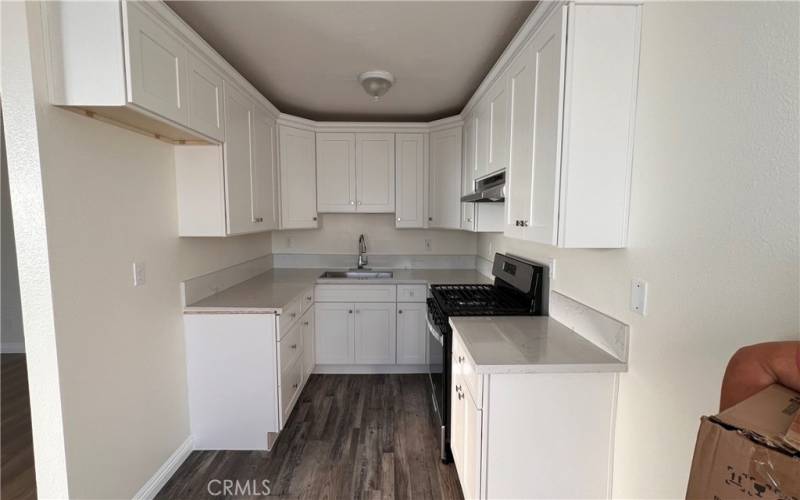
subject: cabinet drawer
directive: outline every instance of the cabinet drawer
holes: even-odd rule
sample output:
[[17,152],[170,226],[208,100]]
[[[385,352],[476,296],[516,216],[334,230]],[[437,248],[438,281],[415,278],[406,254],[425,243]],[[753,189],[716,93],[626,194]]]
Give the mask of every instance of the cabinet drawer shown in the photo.
[[313,304],[314,300],[314,287],[312,286],[307,289],[307,290],[303,292],[301,299],[302,305],[302,312],[304,313]]
[[302,381],[302,361],[299,359],[282,371],[281,376],[280,394],[281,396],[282,428],[285,426],[289,416],[293,407],[294,401],[298,393],[301,389]]
[[317,285],[315,289],[314,295],[316,302],[395,302],[397,294],[397,285],[360,285]]
[[304,349],[302,332],[303,330],[301,322],[296,322],[289,330],[287,334],[278,342],[279,346],[280,363],[281,371],[285,370],[288,366],[295,362],[300,356]]
[[467,354],[462,341],[454,329],[452,352],[453,350],[452,369],[454,381],[456,378],[456,373],[469,392],[478,409],[482,409],[483,381],[483,377],[475,372],[475,366]]
[[302,309],[302,297],[297,297],[283,307],[280,317],[280,333],[279,338],[283,338],[288,333],[290,329],[300,317]]
[[427,294],[427,285],[397,285],[397,302],[426,302]]

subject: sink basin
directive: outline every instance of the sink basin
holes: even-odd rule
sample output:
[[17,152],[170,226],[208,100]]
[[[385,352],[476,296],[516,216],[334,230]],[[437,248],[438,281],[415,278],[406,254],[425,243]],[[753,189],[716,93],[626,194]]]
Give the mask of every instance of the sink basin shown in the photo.
[[319,278],[326,279],[389,279],[393,278],[393,272],[389,271],[354,270],[348,271],[325,271]]

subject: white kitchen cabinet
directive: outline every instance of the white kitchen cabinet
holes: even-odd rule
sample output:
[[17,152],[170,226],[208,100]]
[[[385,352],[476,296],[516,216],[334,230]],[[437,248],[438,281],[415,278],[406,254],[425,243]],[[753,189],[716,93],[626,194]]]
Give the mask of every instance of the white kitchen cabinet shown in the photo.
[[395,212],[395,138],[393,133],[358,133],[356,137],[356,207],[358,212],[375,213]]
[[396,360],[396,303],[355,303],[355,364],[394,364]]
[[174,148],[180,236],[227,236],[277,229],[278,204],[277,171],[275,145],[275,120],[245,92],[226,82],[223,86],[226,131],[227,139],[223,145],[179,145]]
[[532,38],[516,56],[509,70],[508,87],[511,98],[511,145],[505,232],[508,236],[561,247],[588,248],[620,248],[627,244],[632,148],[638,72],[640,20],[640,6],[631,4],[571,4],[557,7],[534,32]]
[[224,141],[224,130],[225,118],[224,114],[223,81],[222,75],[196,53],[189,51],[188,78],[188,126],[193,129],[219,141]]
[[315,305],[316,338],[315,347],[316,364],[353,364],[355,360],[354,340],[355,342],[355,305],[351,303],[327,302],[320,302]]
[[253,147],[253,125],[255,109],[255,104],[248,96],[232,85],[225,85],[226,128],[228,135],[223,147],[224,157],[228,234],[235,235],[254,231],[256,222],[253,212],[253,159],[252,155]]
[[315,307],[312,305],[303,315],[300,319],[300,323],[302,331],[303,343],[303,352],[302,356],[303,370],[303,384],[305,384],[311,374],[313,373],[316,362],[315,347]]
[[489,128],[488,163],[486,175],[507,168],[508,164],[509,148],[508,122],[509,116],[509,106],[508,91],[505,78],[501,76],[490,88],[487,96],[488,100],[488,124]]
[[397,349],[397,364],[427,364],[427,304],[423,302],[397,303]]
[[356,212],[356,139],[354,133],[316,133],[317,198],[317,208],[319,212]]
[[254,114],[253,126],[252,163],[252,202],[253,222],[255,229],[260,231],[279,229],[279,181],[277,155],[277,129],[276,120],[261,107],[256,106]]
[[462,164],[461,160],[462,150],[462,126],[435,131],[430,134],[430,202],[429,226],[437,228],[456,229],[461,228],[461,178]]
[[476,163],[474,179],[485,176],[489,171],[491,132],[491,107],[488,97],[484,96],[476,107]]
[[126,75],[129,80],[129,99],[133,103],[159,115],[184,125],[188,124],[187,85],[188,50],[179,38],[150,12],[136,2],[124,2],[123,7],[127,15],[122,18],[127,27],[130,72]]
[[50,102],[55,105],[77,107],[103,117],[150,132],[163,139],[200,141],[212,143],[223,139],[221,82],[219,72],[199,58],[200,47],[187,42],[181,30],[182,21],[164,5],[154,2],[44,2],[42,7]]
[[396,228],[425,228],[425,202],[427,165],[426,160],[426,134],[396,134],[395,184],[396,192]]
[[315,134],[311,131],[280,125],[279,130],[279,158],[281,187],[280,191],[281,205],[281,229],[314,228],[318,227],[317,215]]

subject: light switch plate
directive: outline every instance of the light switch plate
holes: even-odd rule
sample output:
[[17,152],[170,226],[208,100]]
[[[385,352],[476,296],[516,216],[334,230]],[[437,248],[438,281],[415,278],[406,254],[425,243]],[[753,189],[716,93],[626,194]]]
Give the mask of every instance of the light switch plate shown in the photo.
[[646,314],[647,298],[647,282],[642,279],[634,278],[631,282],[631,298],[630,307],[632,311],[643,316]]
[[139,287],[144,285],[146,281],[146,268],[144,262],[133,262],[133,283],[134,287]]

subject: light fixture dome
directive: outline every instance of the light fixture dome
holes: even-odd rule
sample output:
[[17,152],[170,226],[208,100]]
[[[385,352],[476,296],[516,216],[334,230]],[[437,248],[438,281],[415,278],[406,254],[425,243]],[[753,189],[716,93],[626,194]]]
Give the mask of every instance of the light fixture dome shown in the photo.
[[364,89],[366,93],[373,97],[373,101],[378,101],[390,89],[394,82],[394,77],[390,72],[381,70],[372,70],[361,73],[358,78],[360,83]]

